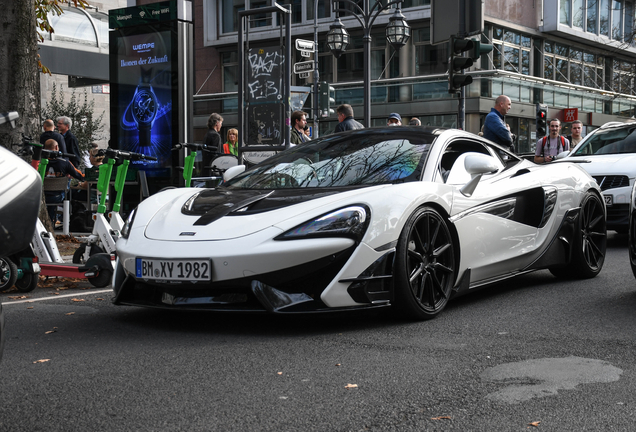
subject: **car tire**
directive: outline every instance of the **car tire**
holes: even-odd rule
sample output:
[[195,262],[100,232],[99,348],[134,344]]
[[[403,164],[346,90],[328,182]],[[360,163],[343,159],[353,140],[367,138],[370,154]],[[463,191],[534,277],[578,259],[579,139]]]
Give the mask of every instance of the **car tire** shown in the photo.
[[581,202],[581,210],[576,231],[576,235],[573,241],[572,259],[569,265],[564,267],[549,269],[554,276],[561,278],[586,279],[595,277],[601,270],[603,266],[606,252],[607,234],[604,204],[597,194],[588,191]]
[[18,276],[18,270],[16,264],[7,257],[0,257],[0,291],[4,291],[9,289],[14,286]]
[[[83,256],[87,247],[86,244],[81,244],[75,251],[73,255],[73,263],[78,264],[84,264],[85,262]],[[103,249],[96,245],[92,245],[91,248],[89,258],[96,254],[100,253],[104,253]]]
[[409,319],[425,320],[434,318],[444,309],[450,297],[456,276],[456,244],[445,218],[437,211],[430,207],[421,207],[410,216],[398,240],[394,270],[394,307],[399,316]]
[[628,249],[630,264],[633,274],[636,279],[636,211],[632,210],[630,213],[629,231],[628,240]]

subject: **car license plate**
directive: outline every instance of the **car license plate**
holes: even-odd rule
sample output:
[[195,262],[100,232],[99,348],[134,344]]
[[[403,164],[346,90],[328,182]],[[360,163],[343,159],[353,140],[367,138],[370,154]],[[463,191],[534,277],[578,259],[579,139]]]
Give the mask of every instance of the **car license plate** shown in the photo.
[[192,281],[211,281],[211,264],[209,260],[198,259],[188,260],[167,260],[140,258],[136,258],[136,277],[146,279],[169,280]]
[[606,206],[608,206],[608,207],[613,205],[613,196],[611,195],[604,195],[604,198]]

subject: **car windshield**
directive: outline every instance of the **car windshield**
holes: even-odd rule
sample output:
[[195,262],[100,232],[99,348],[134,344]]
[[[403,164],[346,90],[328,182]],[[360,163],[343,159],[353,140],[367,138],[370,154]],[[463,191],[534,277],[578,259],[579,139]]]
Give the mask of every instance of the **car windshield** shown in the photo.
[[414,181],[420,180],[425,160],[435,136],[427,133],[404,132],[400,133],[368,129],[363,132],[328,136],[292,148],[270,158],[226,183],[227,188],[255,189],[311,188],[370,185]]
[[580,146],[572,156],[604,155],[611,154],[636,153],[636,125],[629,127],[614,128],[606,130],[597,130]]

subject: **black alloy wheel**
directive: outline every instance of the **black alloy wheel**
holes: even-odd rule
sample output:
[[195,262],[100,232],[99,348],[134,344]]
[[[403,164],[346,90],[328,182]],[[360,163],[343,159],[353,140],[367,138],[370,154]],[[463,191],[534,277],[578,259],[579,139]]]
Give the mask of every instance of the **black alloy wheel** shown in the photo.
[[561,277],[582,279],[593,278],[600,272],[603,266],[606,252],[607,236],[605,211],[605,207],[601,198],[596,193],[587,192],[582,201],[577,230],[573,243],[572,261],[568,266],[559,268],[550,269],[551,273],[557,277]]
[[407,222],[400,236],[397,247],[394,272],[395,278],[394,300],[396,309],[401,315],[411,319],[425,320],[434,318],[443,310],[449,300],[456,276],[456,246],[447,223],[442,215],[431,207],[422,207],[414,212]]

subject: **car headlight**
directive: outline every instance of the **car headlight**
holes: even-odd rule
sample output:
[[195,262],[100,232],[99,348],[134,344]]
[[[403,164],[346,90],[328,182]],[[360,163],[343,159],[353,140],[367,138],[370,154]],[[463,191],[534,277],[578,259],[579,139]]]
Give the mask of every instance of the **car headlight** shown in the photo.
[[130,213],[121,231],[121,236],[126,239],[128,239],[134,220],[136,214],[137,208],[134,208]]
[[369,210],[366,206],[356,205],[340,209],[306,222],[276,237],[275,240],[286,240],[321,237],[332,237],[336,236],[352,238],[357,241],[361,240],[367,228],[370,214]]

